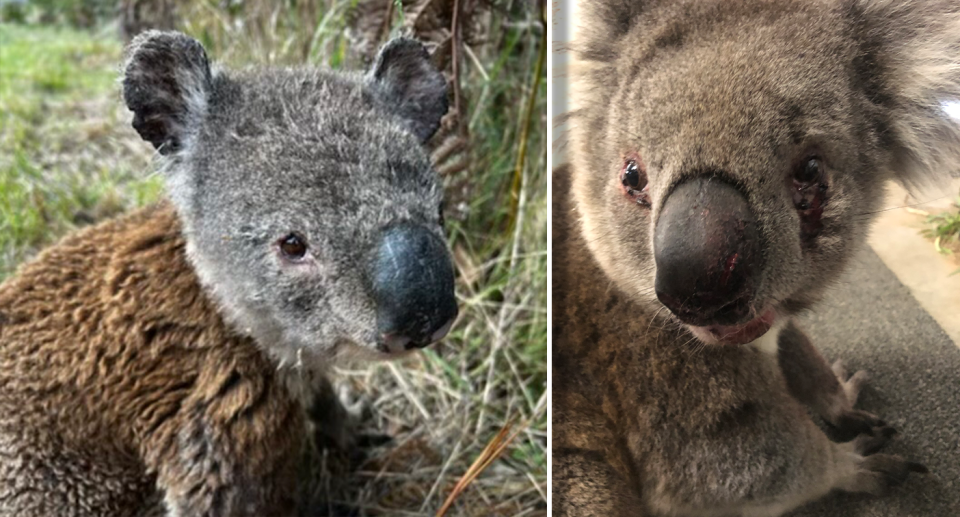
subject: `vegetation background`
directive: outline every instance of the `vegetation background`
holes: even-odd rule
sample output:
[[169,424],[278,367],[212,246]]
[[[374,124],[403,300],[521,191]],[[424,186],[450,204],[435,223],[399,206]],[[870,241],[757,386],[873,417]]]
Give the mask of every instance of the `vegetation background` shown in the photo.
[[443,128],[430,144],[447,190],[446,221],[457,268],[461,318],[448,339],[406,362],[377,364],[338,372],[339,385],[364,404],[363,432],[390,434],[392,442],[373,448],[344,472],[322,460],[315,473],[328,503],[314,514],[391,515],[546,515],[546,269],[547,265],[545,3],[521,0],[127,0],[0,0],[0,280],[66,232],[156,200],[163,195],[162,179],[153,172],[154,152],[129,126],[131,116],[121,103],[117,81],[123,41],[144,28],[177,28],[202,41],[212,59],[229,66],[304,65],[363,68],[381,43],[403,31],[431,43],[435,60],[451,79],[453,103]]

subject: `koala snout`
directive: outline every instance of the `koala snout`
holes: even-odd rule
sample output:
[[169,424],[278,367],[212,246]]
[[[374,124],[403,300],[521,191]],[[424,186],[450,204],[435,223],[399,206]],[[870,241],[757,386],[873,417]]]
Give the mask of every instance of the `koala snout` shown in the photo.
[[656,267],[655,289],[658,299],[684,323],[698,326],[735,324],[744,321],[751,314],[751,303],[759,274],[760,246],[757,222],[744,195],[733,186],[715,178],[699,177],[680,183],[666,199],[654,230],[654,251]]
[[458,312],[454,291],[454,270],[444,242],[423,226],[405,223],[388,228],[383,234],[376,248],[373,263],[373,291],[377,308],[377,324],[382,346],[387,352],[396,352],[415,347],[422,347],[443,338],[450,329]]

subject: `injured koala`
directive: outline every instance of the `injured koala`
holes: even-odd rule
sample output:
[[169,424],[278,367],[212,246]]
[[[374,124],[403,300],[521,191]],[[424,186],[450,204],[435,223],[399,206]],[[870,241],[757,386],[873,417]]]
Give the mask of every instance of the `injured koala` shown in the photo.
[[[177,32],[146,32],[131,42],[124,65],[123,98],[133,114],[133,128],[160,153],[170,201],[81,231],[48,249],[0,287],[0,515],[27,517],[72,516],[289,516],[295,511],[297,461],[307,443],[308,409],[324,389],[324,374],[331,365],[348,358],[389,358],[444,338],[457,314],[453,269],[441,225],[442,187],[422,145],[437,129],[447,108],[447,85],[418,41],[401,38],[386,43],[368,74],[302,69],[253,69],[242,73],[211,68],[201,44]],[[324,434],[337,436],[336,421],[313,421]]]
[[[926,468],[910,459],[877,452],[894,432],[879,416],[854,408],[867,374],[847,372],[842,363],[828,364],[793,318],[814,306],[866,239],[871,214],[881,208],[885,181],[892,179],[914,186],[960,171],[960,125],[943,112],[942,102],[960,98],[960,4],[953,1],[911,2],[900,0],[786,1],[697,1],[583,0],[571,71],[570,164],[553,172],[553,511],[561,516],[778,516],[836,490],[880,495]],[[842,444],[831,441],[809,412],[851,439]]]

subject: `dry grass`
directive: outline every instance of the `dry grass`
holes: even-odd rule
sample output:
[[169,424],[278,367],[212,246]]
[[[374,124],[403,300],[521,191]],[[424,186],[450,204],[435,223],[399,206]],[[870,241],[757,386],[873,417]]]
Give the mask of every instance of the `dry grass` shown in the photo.
[[[471,21],[486,28],[486,39],[474,35],[459,49],[462,110],[450,125],[463,140],[445,159],[461,164],[443,169],[448,190],[447,224],[457,266],[461,317],[452,334],[442,343],[403,362],[359,366],[339,371],[336,380],[367,407],[360,426],[365,434],[389,434],[392,442],[368,449],[366,459],[346,471],[333,468],[336,452],[328,452],[316,468],[327,507],[316,508],[313,515],[435,515],[460,479],[511,421],[515,437],[453,501],[447,515],[546,515],[546,298],[547,228],[544,70],[535,75],[543,31],[540,11],[526,1],[469,2],[484,18]],[[0,260],[0,277],[40,248],[78,225],[156,199],[159,183],[148,167],[149,150],[129,128],[112,80],[121,45],[110,28],[96,33],[0,24],[0,46],[8,63],[15,53],[24,64],[0,69],[11,88],[0,92],[0,230]],[[346,35],[354,0],[203,2],[180,7],[184,30],[206,43],[212,55],[238,67],[266,63],[305,63],[352,67],[364,59],[354,54]],[[398,32],[411,15],[395,4],[389,32]]]

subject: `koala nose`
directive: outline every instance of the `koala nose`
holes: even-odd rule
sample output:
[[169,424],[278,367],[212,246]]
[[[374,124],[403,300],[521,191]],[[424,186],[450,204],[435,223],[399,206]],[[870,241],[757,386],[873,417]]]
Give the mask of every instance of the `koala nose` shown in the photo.
[[760,251],[757,222],[744,195],[733,186],[717,179],[701,177],[682,182],[666,199],[654,231],[654,252],[657,269],[655,287],[658,299],[682,321],[692,325],[728,325],[742,322],[750,313],[750,306],[759,269]]
[[454,291],[454,272],[448,252],[442,240],[422,226],[406,223],[389,227],[382,235],[374,255],[373,272],[373,292],[377,307],[377,326],[384,346],[388,352],[396,352],[415,347],[422,347],[443,338],[450,329],[458,312]]

